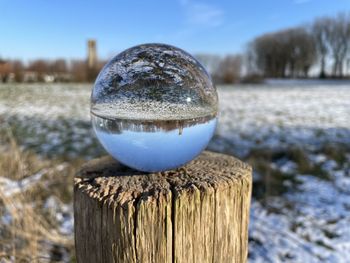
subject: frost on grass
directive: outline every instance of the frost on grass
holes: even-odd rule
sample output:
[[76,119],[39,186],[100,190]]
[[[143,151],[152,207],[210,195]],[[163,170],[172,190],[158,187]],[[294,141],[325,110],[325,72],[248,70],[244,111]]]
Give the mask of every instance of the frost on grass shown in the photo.
[[[348,262],[350,255],[350,88],[340,85],[300,85],[291,83],[280,87],[276,85],[248,87],[219,87],[220,111],[219,125],[215,136],[210,145],[210,149],[238,156],[254,166],[254,184],[250,228],[250,262]],[[92,158],[103,153],[96,141],[90,128],[89,101],[91,85],[20,85],[18,86],[0,86],[0,135],[10,128],[23,151],[33,150],[42,158],[57,158],[69,161],[69,165],[78,158]],[[43,209],[51,211],[60,232],[72,236],[73,225],[70,205],[55,196],[48,196],[43,205]],[[47,179],[33,173],[32,179],[21,185],[22,178],[1,177],[0,184],[9,184],[8,191],[18,191],[18,187],[32,185],[37,178],[40,182]],[[2,224],[8,224],[12,218],[7,212],[1,215]]]

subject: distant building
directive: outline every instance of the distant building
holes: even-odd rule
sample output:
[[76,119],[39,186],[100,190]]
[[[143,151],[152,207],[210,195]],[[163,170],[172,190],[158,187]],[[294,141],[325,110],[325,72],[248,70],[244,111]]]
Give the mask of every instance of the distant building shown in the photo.
[[96,43],[96,42],[97,41],[89,39],[91,40],[88,40],[88,54],[87,61],[86,76],[86,80],[90,82],[93,82],[96,78],[98,74],[99,70],[99,64],[97,56]]
[[90,69],[94,69],[96,68],[98,63],[96,47],[96,42],[97,41],[89,39],[91,40],[88,40],[88,55],[87,60],[88,68]]

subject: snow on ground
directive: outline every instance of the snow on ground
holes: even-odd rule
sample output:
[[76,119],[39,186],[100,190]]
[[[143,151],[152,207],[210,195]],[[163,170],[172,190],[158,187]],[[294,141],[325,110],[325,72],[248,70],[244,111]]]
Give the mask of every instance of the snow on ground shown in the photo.
[[[232,90],[229,86],[220,90],[219,95],[221,110],[217,135],[222,138],[233,146],[233,151],[243,156],[249,148],[256,146],[258,143],[260,147],[278,147],[289,144],[300,145],[313,145],[318,146],[326,141],[333,142],[350,142],[350,86],[321,86],[317,87],[311,86],[302,87],[286,86],[279,88],[275,86],[253,86]],[[226,143],[221,147],[227,147]]]
[[[269,85],[225,87],[219,87],[220,109],[220,118],[216,134],[209,146],[210,149],[235,155],[251,163],[255,171],[250,230],[250,262],[348,262],[350,254],[350,86],[343,84],[323,83],[292,83],[282,84],[277,82]],[[12,132],[23,147],[34,150],[44,156],[64,156],[69,159],[77,157],[92,158],[103,153],[92,133],[89,122],[89,107],[90,85],[34,85],[0,86],[0,132],[10,127]],[[62,204],[53,197],[46,201],[45,206],[52,209],[61,225],[61,231],[72,235],[73,224],[70,207]],[[3,184],[7,183],[13,185],[12,189],[19,187],[20,183],[1,179]]]

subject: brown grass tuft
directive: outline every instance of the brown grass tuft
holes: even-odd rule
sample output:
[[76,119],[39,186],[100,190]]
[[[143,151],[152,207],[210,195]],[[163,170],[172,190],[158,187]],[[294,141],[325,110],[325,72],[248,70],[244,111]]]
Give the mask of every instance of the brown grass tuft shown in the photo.
[[[64,203],[71,203],[72,195],[71,191],[72,179],[76,171],[75,167],[67,163],[63,163],[59,160],[44,159],[33,152],[23,151],[17,144],[10,132],[8,132],[7,141],[4,150],[0,150],[0,258],[12,262],[51,262],[55,260],[62,260],[63,253],[68,255],[70,261],[73,251],[73,236],[60,234],[57,221],[53,215],[45,211],[44,204],[48,197],[54,195],[56,198]],[[74,163],[79,167],[81,162],[78,161]]]

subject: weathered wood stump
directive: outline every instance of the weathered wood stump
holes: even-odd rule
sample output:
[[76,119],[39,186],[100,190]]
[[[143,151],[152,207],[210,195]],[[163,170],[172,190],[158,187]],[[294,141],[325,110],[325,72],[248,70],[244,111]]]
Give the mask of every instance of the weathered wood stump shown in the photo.
[[196,159],[184,167],[175,170],[158,173],[142,173],[128,168],[115,161],[110,157],[105,157],[88,162],[76,177],[74,183],[75,242],[77,262],[153,262],[158,263],[169,262],[246,262],[248,246],[248,226],[250,199],[252,183],[250,166],[230,156],[209,152],[204,152]]

